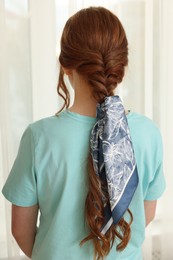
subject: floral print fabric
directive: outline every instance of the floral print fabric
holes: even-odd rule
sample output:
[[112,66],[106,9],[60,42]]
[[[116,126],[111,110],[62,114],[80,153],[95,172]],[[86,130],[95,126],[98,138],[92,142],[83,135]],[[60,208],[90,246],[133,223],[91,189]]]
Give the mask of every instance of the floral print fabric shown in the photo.
[[103,196],[102,198],[105,206],[105,223],[102,229],[102,233],[105,234],[112,224],[112,223],[117,224],[124,214],[128,207],[138,184],[138,178],[137,167],[129,129],[127,120],[122,102],[119,96],[114,96],[106,97],[103,103],[97,105],[97,121],[92,130],[90,142],[94,168],[97,175],[99,176],[101,183],[105,183],[104,187],[101,185]]

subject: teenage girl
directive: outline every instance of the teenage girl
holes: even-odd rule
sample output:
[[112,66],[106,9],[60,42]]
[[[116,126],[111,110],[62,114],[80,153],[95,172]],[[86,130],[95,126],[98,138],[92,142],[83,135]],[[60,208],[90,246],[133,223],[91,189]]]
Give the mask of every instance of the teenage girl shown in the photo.
[[[141,248],[145,235],[145,228],[154,218],[157,200],[162,194],[165,188],[165,183],[162,170],[162,144],[160,132],[155,124],[145,116],[124,109],[121,99],[116,94],[116,87],[123,80],[125,69],[128,63],[128,44],[125,32],[121,23],[117,17],[107,9],[100,7],[91,7],[80,11],[68,19],[64,28],[61,40],[61,50],[59,58],[61,66],[58,85],[58,93],[65,100],[62,110],[55,115],[38,121],[29,125],[23,134],[18,153],[10,174],[3,189],[3,194],[12,204],[12,233],[19,246],[27,256],[35,260],[91,260],[95,259],[122,260],[142,260]],[[74,90],[75,96],[73,105],[69,108],[70,96],[64,81],[64,74],[66,74]],[[40,214],[39,224],[37,228],[38,211]]]

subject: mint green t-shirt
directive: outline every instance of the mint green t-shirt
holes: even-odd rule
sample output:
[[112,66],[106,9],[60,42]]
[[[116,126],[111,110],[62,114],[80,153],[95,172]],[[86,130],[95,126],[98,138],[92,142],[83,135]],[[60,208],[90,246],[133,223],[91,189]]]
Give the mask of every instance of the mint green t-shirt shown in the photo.
[[[85,222],[84,211],[85,201],[88,191],[87,180],[88,176],[87,169],[87,165],[90,133],[92,128],[96,121],[95,118],[80,115],[67,110],[60,113],[59,115],[46,118],[29,125],[25,131],[22,137],[17,157],[3,189],[4,196],[12,203],[16,205],[25,207],[39,204],[41,215],[32,255],[32,260],[93,260],[94,255],[92,241],[86,242],[81,248],[79,244],[81,240],[87,236],[89,231]],[[114,246],[105,260],[142,260],[141,246],[144,240],[145,232],[144,200],[157,200],[162,194],[165,188],[165,182],[162,170],[162,142],[160,133],[158,128],[151,120],[144,116],[136,113],[130,112],[127,116],[129,126],[136,158],[139,177],[139,184],[130,205],[130,209],[133,214],[132,235],[129,244],[123,252],[119,253]],[[124,218],[128,218],[127,212]]]

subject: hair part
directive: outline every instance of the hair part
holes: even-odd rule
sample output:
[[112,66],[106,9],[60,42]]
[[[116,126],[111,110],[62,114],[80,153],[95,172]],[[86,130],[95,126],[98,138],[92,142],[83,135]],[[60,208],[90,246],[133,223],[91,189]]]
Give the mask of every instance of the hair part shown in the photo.
[[[102,102],[106,96],[110,96],[114,95],[114,90],[124,77],[125,69],[128,63],[128,44],[125,32],[123,27],[117,16],[108,10],[102,7],[92,7],[81,10],[67,20],[61,38],[61,51],[59,57],[61,67],[59,76],[59,80],[57,88],[58,94],[64,99],[64,104],[61,110],[70,106],[70,97],[69,92],[64,82],[64,75],[62,67],[75,70],[84,78],[91,88],[94,97],[98,103]],[[102,199],[102,189],[99,189],[106,184],[101,183],[94,170],[92,159],[90,153],[88,161],[88,171],[89,175],[88,194],[86,199],[85,210],[86,221],[90,229],[90,234],[80,242],[81,245],[89,240],[93,241],[96,259],[102,259],[108,254],[112,247],[115,240],[119,242],[116,248],[119,251],[123,250],[127,245],[130,238],[131,229],[130,228],[133,218],[132,214],[128,208],[130,216],[130,222],[128,223],[122,218],[116,226],[112,224],[112,225],[105,235],[101,234],[100,229],[104,222],[104,207]]]

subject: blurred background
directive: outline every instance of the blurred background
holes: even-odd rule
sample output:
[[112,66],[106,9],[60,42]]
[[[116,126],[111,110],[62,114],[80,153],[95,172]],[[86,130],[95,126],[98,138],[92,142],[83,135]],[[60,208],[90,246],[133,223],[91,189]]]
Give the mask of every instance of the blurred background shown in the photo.
[[[173,232],[173,166],[172,162],[173,150],[173,85],[172,81],[173,67],[173,0],[74,0],[41,0],[0,0],[0,189],[4,184],[16,155],[21,135],[28,124],[41,118],[55,114],[59,108],[61,104],[56,92],[58,73],[59,42],[63,27],[69,16],[82,8],[92,6],[104,6],[119,16],[126,30],[130,48],[129,63],[124,81],[118,88],[118,92],[124,102],[126,109],[144,114],[155,121],[161,130],[164,144],[164,170],[167,184],[167,188],[163,196],[159,201],[155,220],[146,230],[146,238],[143,248],[144,260],[173,260],[173,254],[172,242]],[[0,195],[0,259],[19,259],[23,257],[10,233],[10,204]]]

